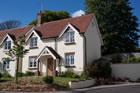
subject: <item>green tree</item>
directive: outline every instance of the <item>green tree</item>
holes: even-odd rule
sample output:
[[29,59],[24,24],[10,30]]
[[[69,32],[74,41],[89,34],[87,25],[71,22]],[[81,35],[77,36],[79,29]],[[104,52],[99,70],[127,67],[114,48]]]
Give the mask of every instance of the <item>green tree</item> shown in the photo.
[[113,53],[124,52],[128,52],[135,51],[138,45],[138,34],[139,30],[138,29],[138,25],[137,21],[138,21],[137,17],[133,15],[132,10],[132,6],[131,8],[129,0],[85,0],[86,9],[86,13],[95,13],[97,18],[100,30],[101,31],[104,43],[103,52],[105,54]]
[[[47,10],[43,12],[43,22],[47,22],[54,21],[62,19],[69,18],[70,16],[68,12],[64,11],[51,11]],[[29,25],[36,25],[37,24],[37,20],[33,20]]]
[[10,29],[19,27],[21,23],[19,21],[15,20],[10,20],[0,23],[0,30]]
[[21,37],[16,41],[14,42],[14,46],[7,52],[9,53],[6,53],[12,61],[14,57],[16,61],[16,65],[15,78],[15,82],[18,83],[18,76],[19,68],[19,64],[20,62],[18,61],[22,61],[21,60],[24,56],[29,50],[25,49],[24,44],[25,46],[25,42],[24,38],[26,37]]

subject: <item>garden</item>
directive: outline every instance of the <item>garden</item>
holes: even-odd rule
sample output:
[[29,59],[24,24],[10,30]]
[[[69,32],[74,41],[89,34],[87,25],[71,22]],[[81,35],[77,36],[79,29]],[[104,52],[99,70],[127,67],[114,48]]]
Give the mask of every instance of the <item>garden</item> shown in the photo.
[[35,76],[33,72],[28,71],[25,73],[18,73],[18,83],[16,83],[14,79],[16,79],[10,76],[10,75],[6,73],[0,74],[0,91],[22,91],[31,92],[36,91],[40,92],[45,91],[58,91],[69,90],[69,87],[68,82],[73,81],[75,81],[80,80],[84,78],[83,76],[80,76],[68,71],[64,73],[63,73],[60,75],[55,77],[51,76]]

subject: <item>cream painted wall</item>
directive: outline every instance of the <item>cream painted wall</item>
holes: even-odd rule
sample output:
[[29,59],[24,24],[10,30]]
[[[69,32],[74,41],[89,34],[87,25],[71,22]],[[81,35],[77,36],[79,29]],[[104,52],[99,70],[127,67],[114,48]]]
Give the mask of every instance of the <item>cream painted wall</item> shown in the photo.
[[34,49],[30,49],[29,42],[30,42],[30,38],[26,44],[25,48],[30,50],[29,51],[24,57],[23,60],[22,72],[25,72],[29,70],[28,67],[29,69],[29,57],[32,56],[38,56],[42,50],[43,50],[45,46],[49,46],[53,48],[55,47],[55,40],[53,39],[46,39],[42,40],[35,32],[33,35],[33,36],[37,36],[38,38],[38,48]]
[[[75,31],[75,44],[66,45],[64,41],[64,36],[65,32],[58,40],[57,38],[57,51],[59,54],[60,55],[61,55],[62,60],[61,61],[63,65],[61,69],[62,71],[66,71],[67,69],[71,69],[78,73],[78,72],[82,72],[83,70],[84,59],[83,48],[83,36],[80,35],[79,32]],[[65,57],[65,53],[69,53],[67,52],[75,52],[75,61],[74,66],[76,67],[72,68],[65,68],[65,63],[64,65],[65,61],[64,63]]]
[[101,56],[101,48],[102,42],[100,36],[100,32],[98,32],[98,28],[97,27],[99,26],[97,26],[95,17],[94,17],[89,26],[85,34],[86,38],[86,42],[87,44],[86,49],[87,47],[86,51],[87,49],[87,63],[90,63],[97,59],[99,59]]
[[[10,67],[11,68],[7,69],[7,71],[11,76],[13,76],[15,75],[15,71],[16,61],[10,61],[9,65],[10,63]],[[8,57],[6,54],[7,51],[8,53],[8,50],[5,50],[4,47],[4,43],[3,43],[0,48],[0,62],[3,63],[2,59]],[[5,41],[11,41],[11,46],[13,46],[13,41],[8,35],[7,38]]]

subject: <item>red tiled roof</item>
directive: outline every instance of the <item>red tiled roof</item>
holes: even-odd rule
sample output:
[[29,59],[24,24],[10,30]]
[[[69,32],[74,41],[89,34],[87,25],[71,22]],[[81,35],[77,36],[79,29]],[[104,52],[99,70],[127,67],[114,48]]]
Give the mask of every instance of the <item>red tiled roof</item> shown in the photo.
[[[59,36],[59,35],[64,29],[67,25],[69,23],[71,24],[78,29],[80,33],[82,33],[86,31],[88,26],[91,21],[93,17],[93,14],[89,14],[89,15],[82,16],[73,18],[58,20],[59,21],[54,21],[45,23],[40,26],[35,27],[35,29],[41,36],[41,38],[50,38]],[[30,31],[33,26],[27,26],[27,27],[15,29],[6,30],[2,31],[0,31],[0,39],[1,39],[7,34],[14,36],[15,36],[15,40],[16,39],[20,36],[24,35],[29,31]]]
[[88,26],[91,21],[93,17],[93,14],[89,14],[89,15],[82,16],[73,18],[66,19],[55,21],[50,22],[42,24],[41,26],[34,28],[41,33],[42,37],[42,38],[46,38],[55,37],[59,36],[60,34],[63,30],[68,24],[69,23],[76,27],[78,30],[79,28],[79,32],[82,33],[86,31]]
[[25,35],[33,26],[28,26],[21,28],[11,29],[0,31],[0,40],[1,40],[8,34],[16,39],[20,37],[21,36]]

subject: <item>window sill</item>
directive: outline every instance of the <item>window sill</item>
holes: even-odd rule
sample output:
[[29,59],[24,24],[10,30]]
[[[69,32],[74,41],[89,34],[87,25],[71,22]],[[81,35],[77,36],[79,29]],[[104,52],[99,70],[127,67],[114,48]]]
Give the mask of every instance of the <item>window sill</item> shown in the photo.
[[11,49],[5,49],[2,51],[7,52]]
[[31,47],[28,49],[38,49],[37,45],[36,47]]
[[36,67],[30,67],[27,69],[32,70],[36,70],[38,68]]
[[70,45],[77,44],[75,42],[71,42],[67,43],[65,41],[65,45]]

